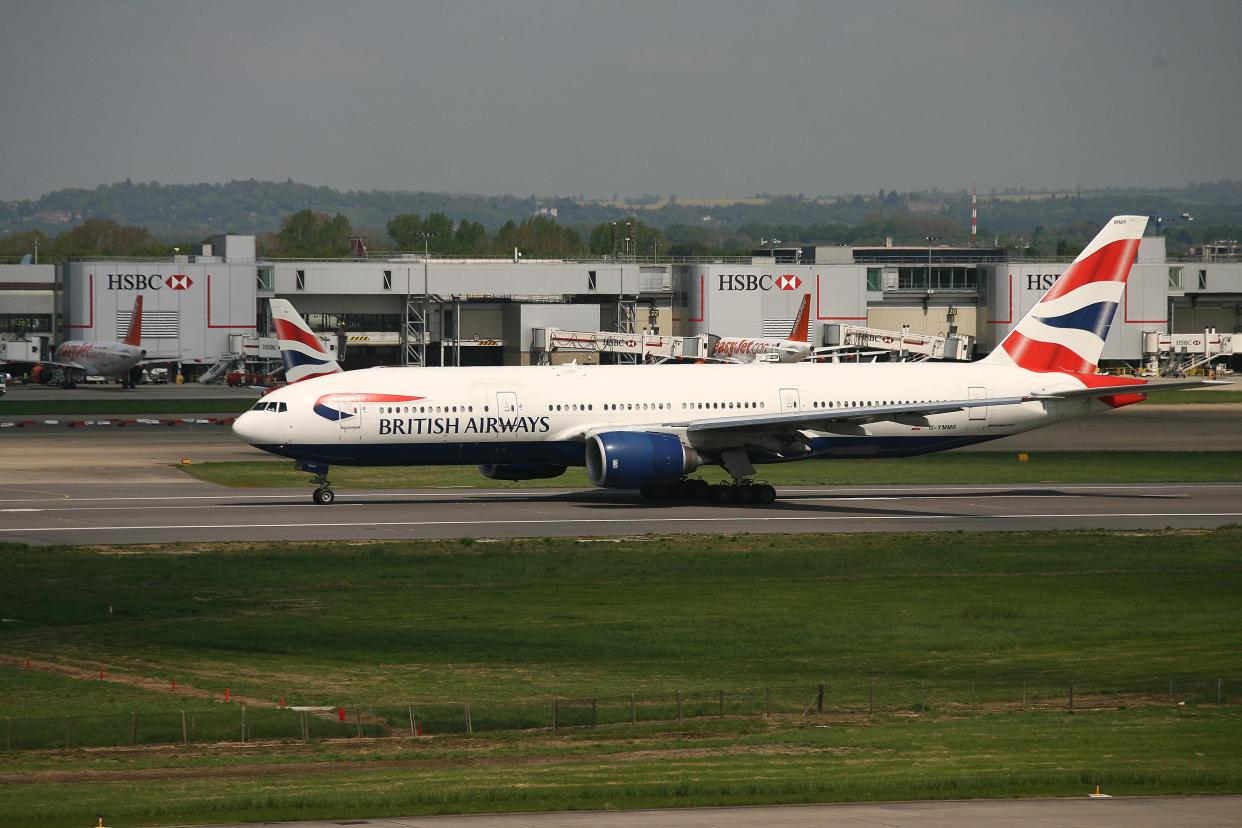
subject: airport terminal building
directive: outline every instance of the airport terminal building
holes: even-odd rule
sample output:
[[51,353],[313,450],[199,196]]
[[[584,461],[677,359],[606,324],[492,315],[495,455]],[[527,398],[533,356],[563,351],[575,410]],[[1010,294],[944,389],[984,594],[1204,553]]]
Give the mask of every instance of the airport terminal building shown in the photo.
[[[254,236],[222,234],[194,254],[159,260],[80,260],[58,265],[0,265],[0,339],[32,341],[45,350],[62,339],[114,340],[123,335],[137,295],[144,295],[143,342],[151,356],[179,360],[190,378],[225,360],[276,360],[265,298],[288,298],[314,329],[343,351],[346,366],[413,364],[511,365],[575,359],[582,363],[615,358],[610,353],[552,352],[545,339],[546,331],[610,331],[625,336],[785,336],[805,295],[810,295],[813,342],[828,345],[844,326],[966,337],[977,357],[996,346],[1069,263],[1064,260],[1027,260],[1002,249],[966,247],[812,247],[757,251],[750,257],[663,261],[633,258],[590,260],[455,259],[408,254],[337,260],[272,260],[257,258]],[[1161,236],[1144,237],[1104,353],[1105,362],[1137,365],[1149,358],[1154,335],[1242,332],[1242,258],[1214,252],[1197,261],[1169,261]]]

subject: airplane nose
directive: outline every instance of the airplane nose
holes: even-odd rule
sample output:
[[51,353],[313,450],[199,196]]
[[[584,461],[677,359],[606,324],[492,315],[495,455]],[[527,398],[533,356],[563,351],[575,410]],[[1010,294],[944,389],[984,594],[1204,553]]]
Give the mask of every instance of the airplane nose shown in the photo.
[[245,412],[237,417],[232,426],[234,434],[244,441],[253,445],[258,442],[257,425],[256,418],[253,412]]

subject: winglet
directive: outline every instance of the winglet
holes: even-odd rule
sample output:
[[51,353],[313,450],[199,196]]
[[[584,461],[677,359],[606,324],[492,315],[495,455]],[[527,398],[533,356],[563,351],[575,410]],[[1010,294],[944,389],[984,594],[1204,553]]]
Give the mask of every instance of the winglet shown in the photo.
[[139,346],[141,342],[141,332],[142,310],[143,298],[142,294],[138,294],[135,299],[135,302],[131,317],[129,328],[126,336],[123,340],[124,345]]
[[807,292],[804,296],[797,315],[794,322],[788,339],[791,341],[804,342],[809,342],[810,331],[809,318],[811,294]]
[[324,375],[342,372],[342,368],[330,355],[322,343],[296,311],[288,300],[274,298],[269,301],[287,381],[293,383]]

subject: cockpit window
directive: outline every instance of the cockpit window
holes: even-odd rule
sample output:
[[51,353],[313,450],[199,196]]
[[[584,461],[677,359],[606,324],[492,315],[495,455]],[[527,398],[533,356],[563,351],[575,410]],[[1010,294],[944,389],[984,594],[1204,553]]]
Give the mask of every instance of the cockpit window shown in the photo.
[[287,404],[284,402],[279,402],[277,405],[277,410],[279,413],[283,413],[287,411]]

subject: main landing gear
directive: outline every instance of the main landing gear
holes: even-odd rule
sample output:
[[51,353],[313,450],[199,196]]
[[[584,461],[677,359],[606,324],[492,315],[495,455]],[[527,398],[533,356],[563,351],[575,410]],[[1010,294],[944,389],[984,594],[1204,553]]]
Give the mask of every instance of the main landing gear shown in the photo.
[[776,499],[776,490],[769,484],[746,479],[729,483],[709,484],[701,479],[685,478],[672,485],[643,487],[640,492],[645,499],[655,500],[666,499],[704,499],[710,503],[719,505],[738,504],[757,504],[766,505],[774,503]]
[[317,487],[312,494],[312,502],[319,505],[329,505],[335,501],[335,494],[327,477],[329,467],[325,464],[298,461],[294,467],[299,471],[305,471],[313,475],[311,480]]
[[736,448],[720,452],[719,463],[733,478],[731,482],[708,485],[705,481],[683,479],[673,486],[664,488],[673,490],[664,492],[643,490],[643,496],[705,497],[709,503],[721,505],[736,504],[753,504],[769,505],[776,501],[776,490],[769,484],[752,480],[755,469],[744,449]]

